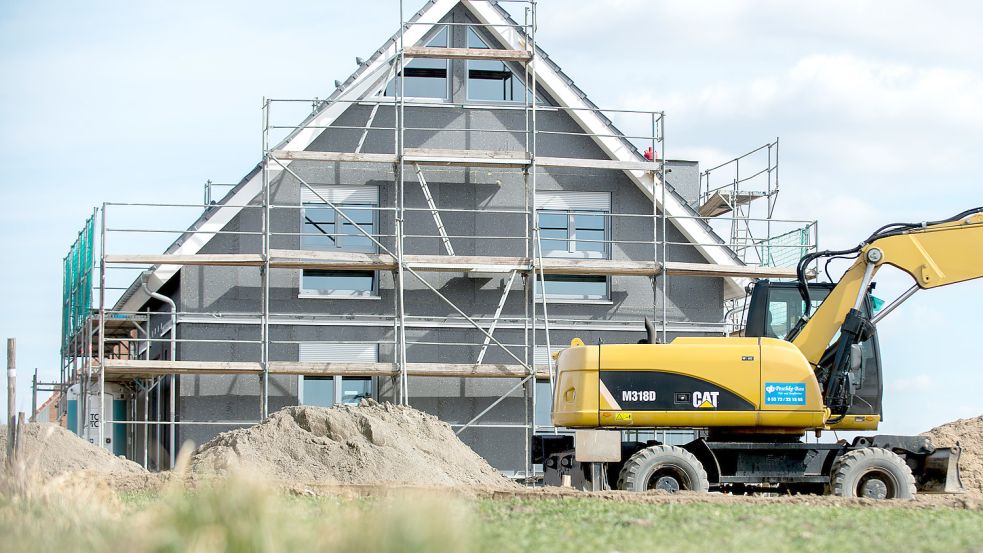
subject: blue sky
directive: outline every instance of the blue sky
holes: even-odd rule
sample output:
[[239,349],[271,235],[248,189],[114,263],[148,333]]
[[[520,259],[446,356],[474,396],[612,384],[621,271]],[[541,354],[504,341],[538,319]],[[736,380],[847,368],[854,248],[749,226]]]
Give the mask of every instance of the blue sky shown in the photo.
[[[599,106],[666,110],[668,156],[716,164],[780,135],[782,191],[777,216],[795,219],[820,219],[823,246],[848,247],[882,223],[940,218],[983,203],[983,160],[983,37],[978,32],[983,6],[970,2],[941,3],[842,1],[816,3],[771,1],[696,2],[542,0],[539,43]],[[18,337],[20,377],[18,408],[29,409],[29,372],[37,366],[45,379],[57,375],[62,258],[85,218],[104,200],[201,202],[203,181],[235,182],[260,159],[260,105],[262,97],[326,97],[355,67],[354,56],[367,57],[398,27],[395,0],[363,0],[359,2],[167,2],[4,2],[0,13],[0,192],[7,215],[0,222],[5,270],[0,273],[0,289],[8,291],[0,310],[0,337]],[[882,324],[880,332],[887,378],[884,433],[913,433],[950,419],[983,414],[983,400],[971,390],[983,389],[977,351],[983,283],[979,281],[919,294]],[[885,274],[878,293],[888,298],[908,286],[904,279]],[[176,229],[193,220],[188,216],[173,221]]]

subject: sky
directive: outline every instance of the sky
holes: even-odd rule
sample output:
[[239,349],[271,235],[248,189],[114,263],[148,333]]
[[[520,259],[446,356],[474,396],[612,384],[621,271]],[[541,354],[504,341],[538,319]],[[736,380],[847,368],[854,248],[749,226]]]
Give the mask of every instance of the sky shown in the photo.
[[[983,203],[983,34],[978,33],[983,14],[981,3],[843,0],[820,2],[759,1],[541,0],[538,42],[591,99],[602,107],[666,111],[666,156],[713,166],[780,136],[780,183],[776,217],[819,221],[821,247],[851,247],[882,223],[939,219]],[[325,97],[355,69],[355,56],[367,58],[398,28],[399,16],[396,0],[239,2],[48,1],[0,3],[0,199],[5,210],[0,233],[5,270],[0,272],[0,338],[18,338],[18,410],[30,410],[30,376],[36,367],[43,380],[56,379],[59,361],[61,261],[84,221],[102,201],[199,203],[204,181],[236,182],[261,159],[261,99]],[[978,348],[983,306],[983,280],[919,293],[882,323],[879,330],[886,382],[883,433],[916,433],[952,419],[983,414],[983,375]],[[905,275],[882,274],[876,294],[889,300],[911,284]],[[185,228],[195,216],[187,212],[167,222]],[[407,12],[423,3],[407,0]]]

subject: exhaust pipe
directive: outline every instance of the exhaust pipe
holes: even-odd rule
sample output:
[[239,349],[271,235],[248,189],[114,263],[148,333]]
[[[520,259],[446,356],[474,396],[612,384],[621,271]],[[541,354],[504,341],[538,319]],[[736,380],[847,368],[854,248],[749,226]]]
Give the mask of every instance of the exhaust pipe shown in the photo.
[[657,331],[653,323],[646,316],[644,319],[644,324],[647,336],[647,343],[651,344],[655,344],[659,343],[657,336],[658,336]]

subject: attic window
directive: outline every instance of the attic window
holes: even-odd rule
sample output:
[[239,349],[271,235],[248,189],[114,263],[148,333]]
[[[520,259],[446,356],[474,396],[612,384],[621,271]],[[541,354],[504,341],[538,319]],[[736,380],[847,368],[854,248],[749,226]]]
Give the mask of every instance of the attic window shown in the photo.
[[[474,60],[467,63],[468,76],[467,87],[469,100],[509,102],[526,102],[526,89],[523,76],[512,71],[506,63],[500,61],[482,60]],[[474,29],[468,27],[467,36],[467,47],[477,49],[488,49],[489,45],[477,33]]]
[[[394,97],[400,94],[401,80],[405,77],[405,87],[402,92],[405,97],[416,98],[426,98],[449,99],[449,61],[437,59],[413,59],[407,63],[405,69],[394,79],[390,81],[385,90],[384,97]],[[448,27],[444,26],[426,43],[426,47],[437,47],[444,48],[448,47]]]

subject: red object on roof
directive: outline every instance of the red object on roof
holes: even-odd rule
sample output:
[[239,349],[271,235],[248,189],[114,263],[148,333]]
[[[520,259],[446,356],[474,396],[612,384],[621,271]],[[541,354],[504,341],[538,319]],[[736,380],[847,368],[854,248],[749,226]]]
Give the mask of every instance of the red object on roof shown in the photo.
[[649,160],[650,161],[654,161],[656,158],[656,154],[652,147],[650,145],[645,151],[643,155],[644,155],[645,159]]

